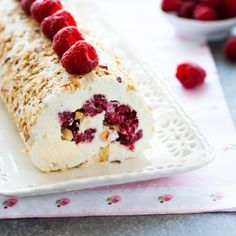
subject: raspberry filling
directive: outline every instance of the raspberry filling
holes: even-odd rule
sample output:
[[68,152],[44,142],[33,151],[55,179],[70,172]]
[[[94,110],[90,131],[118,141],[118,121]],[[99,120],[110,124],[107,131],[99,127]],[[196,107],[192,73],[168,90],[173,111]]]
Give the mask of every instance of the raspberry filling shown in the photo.
[[142,130],[137,130],[139,125],[139,121],[137,117],[137,113],[136,111],[131,109],[128,105],[120,104],[120,103],[116,101],[112,101],[107,105],[105,113],[105,122],[106,122],[111,125],[115,125],[117,128],[118,133],[119,137],[117,140],[120,144],[127,146],[132,150],[134,149],[133,144],[137,141],[142,138],[143,134]]
[[61,131],[67,129],[67,137],[71,137],[68,140],[73,141],[77,144],[87,142],[92,142],[97,129],[91,128],[87,129],[83,132],[80,132],[80,118],[83,119],[87,117],[93,117],[104,112],[104,118],[103,125],[113,130],[117,130],[118,138],[115,140],[122,145],[127,146],[130,150],[134,150],[134,145],[137,141],[143,137],[143,131],[140,129],[138,129],[139,125],[139,121],[137,117],[137,112],[129,107],[131,106],[121,104],[117,101],[108,101],[104,95],[100,94],[95,94],[92,98],[88,100],[83,104],[82,108],[74,112],[65,111],[58,114],[61,127]]
[[83,107],[85,114],[85,115],[90,116],[92,117],[97,115],[98,114],[102,113],[106,108],[108,106],[108,102],[105,96],[100,94],[96,95],[95,95],[89,100],[87,100],[83,106]]
[[60,113],[58,114],[60,122],[61,128],[67,128],[71,127],[74,120],[74,114],[72,112],[66,111],[62,113]]
[[58,114],[62,132],[64,129],[69,130],[70,134],[72,134],[72,138],[71,141],[73,141],[77,144],[81,143],[90,142],[93,140],[94,136],[93,134],[96,133],[96,129],[91,129],[93,128],[87,129],[83,132],[79,132],[80,120],[77,120],[76,117],[76,112],[72,112],[66,111]]
[[91,128],[84,131],[85,132],[79,133],[75,132],[74,135],[74,140],[76,144],[82,143],[85,142],[91,142],[93,140],[94,136],[93,134],[96,133],[96,129],[93,129]]

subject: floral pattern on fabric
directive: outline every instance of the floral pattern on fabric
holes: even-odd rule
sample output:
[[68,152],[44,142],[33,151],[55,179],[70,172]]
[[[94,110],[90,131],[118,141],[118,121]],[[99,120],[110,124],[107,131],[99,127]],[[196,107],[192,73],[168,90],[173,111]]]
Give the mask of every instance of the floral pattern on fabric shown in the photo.
[[16,205],[18,201],[16,198],[10,198],[6,200],[3,202],[3,205],[4,209],[10,208]]
[[211,194],[210,197],[212,200],[213,201],[221,200],[224,196],[223,193],[218,192],[218,193]]
[[70,199],[65,197],[65,198],[58,199],[56,202],[56,206],[59,207],[68,205],[71,201]]
[[114,195],[112,196],[107,198],[106,201],[109,205],[116,204],[121,201],[121,197],[118,195]]
[[172,200],[173,199],[173,195],[169,194],[165,194],[163,195],[158,197],[158,201],[161,203],[167,202]]

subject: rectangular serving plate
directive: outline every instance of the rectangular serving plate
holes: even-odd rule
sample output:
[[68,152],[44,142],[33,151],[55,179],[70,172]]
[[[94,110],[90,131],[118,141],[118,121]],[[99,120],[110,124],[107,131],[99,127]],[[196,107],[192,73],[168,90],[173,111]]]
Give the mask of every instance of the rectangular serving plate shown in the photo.
[[[109,41],[105,44],[112,46],[113,50],[120,56],[132,73],[135,81],[149,106],[153,109],[156,129],[156,133],[152,143],[151,148],[144,153],[143,157],[126,160],[120,164],[112,163],[106,163],[96,166],[88,168],[75,168],[64,172],[42,173],[33,166],[29,158],[25,155],[23,151],[25,147],[13,122],[2,102],[0,102],[0,195],[13,196],[24,196],[45,194],[111,185],[145,180],[162,177],[165,177],[187,172],[202,167],[211,161],[214,157],[212,149],[197,127],[175,101],[157,76],[152,74],[148,68],[136,58],[130,49],[123,43],[109,33]],[[106,36],[110,31],[101,26],[97,26],[99,20],[90,20],[95,31],[103,38],[107,40]]]
[[14,124],[10,116],[7,112],[2,102],[0,104],[0,195],[15,196],[23,196],[44,194],[82,189],[117,184],[139,181],[179,174],[199,168],[210,162],[214,157],[212,149],[197,127],[169,94],[166,89],[156,77],[150,74],[149,70],[145,69],[131,54],[126,56],[129,60],[135,80],[139,87],[146,101],[153,108],[156,129],[156,133],[152,143],[152,147],[144,153],[143,157],[126,160],[120,164],[114,163],[106,163],[96,166],[88,168],[75,168],[64,172],[42,173],[32,165],[31,160],[23,153],[24,145]]

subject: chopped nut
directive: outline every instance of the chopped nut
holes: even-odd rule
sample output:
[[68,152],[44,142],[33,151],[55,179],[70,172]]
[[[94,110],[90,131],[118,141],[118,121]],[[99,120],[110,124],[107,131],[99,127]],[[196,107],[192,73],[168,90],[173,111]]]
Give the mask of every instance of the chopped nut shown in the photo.
[[73,138],[73,136],[72,131],[66,128],[65,128],[63,129],[62,130],[62,139],[65,140],[71,141]]
[[100,135],[100,139],[103,141],[107,141],[107,140],[109,136],[109,132],[106,130],[104,130]]
[[80,82],[78,76],[76,77],[72,77],[71,80],[71,84],[74,86],[75,90],[80,88],[81,84],[80,86]]
[[104,162],[108,161],[109,151],[109,145],[105,147],[100,149],[99,158],[100,158],[100,162]]
[[23,151],[24,154],[27,155],[29,154],[29,152],[28,148],[24,148]]
[[99,65],[100,68],[108,70],[108,66],[104,65]]
[[132,85],[128,84],[127,89],[130,90],[135,90],[135,89],[134,85]]
[[83,112],[77,111],[75,113],[75,118],[73,119],[78,120],[82,120],[80,119],[84,118],[85,114]]
[[64,168],[59,171],[63,172],[67,172],[69,168]]

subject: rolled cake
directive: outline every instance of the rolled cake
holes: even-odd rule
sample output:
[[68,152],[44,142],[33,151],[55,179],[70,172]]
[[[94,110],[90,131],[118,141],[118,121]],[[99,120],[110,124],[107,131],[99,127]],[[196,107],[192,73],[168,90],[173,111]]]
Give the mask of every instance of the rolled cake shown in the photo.
[[84,35],[95,47],[100,59],[99,65],[92,72],[82,75],[69,75],[61,65],[58,57],[52,49],[52,42],[41,34],[39,24],[21,10],[18,0],[1,0],[0,11],[0,61],[1,65],[0,76],[0,91],[1,97],[14,120],[28,151],[28,154],[34,165],[42,171],[47,172],[80,166],[87,162],[91,165],[106,162],[121,161],[128,158],[139,158],[143,151],[149,147],[153,132],[153,123],[151,111],[144,102],[137,89],[119,60],[108,52],[92,37],[84,31]]

